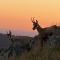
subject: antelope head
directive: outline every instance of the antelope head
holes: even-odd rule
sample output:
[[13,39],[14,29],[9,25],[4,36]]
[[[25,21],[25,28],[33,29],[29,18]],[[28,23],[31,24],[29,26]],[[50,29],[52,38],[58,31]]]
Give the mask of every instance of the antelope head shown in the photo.
[[33,30],[37,29],[38,25],[38,21],[34,18],[36,17],[32,17],[31,20],[33,24],[33,29],[32,27]]

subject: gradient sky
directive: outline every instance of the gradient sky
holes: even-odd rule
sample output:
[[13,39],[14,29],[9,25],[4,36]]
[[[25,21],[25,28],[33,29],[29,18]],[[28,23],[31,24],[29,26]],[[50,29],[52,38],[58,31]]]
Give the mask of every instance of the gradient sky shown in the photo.
[[55,24],[59,25],[60,23],[60,0],[0,0],[0,32],[2,32],[6,31],[10,29],[13,31],[14,31],[15,34],[26,35],[32,36],[33,35],[37,33],[37,32],[32,30],[32,24],[30,20],[31,17],[36,17],[38,19],[39,23],[42,27],[45,27],[50,26]]

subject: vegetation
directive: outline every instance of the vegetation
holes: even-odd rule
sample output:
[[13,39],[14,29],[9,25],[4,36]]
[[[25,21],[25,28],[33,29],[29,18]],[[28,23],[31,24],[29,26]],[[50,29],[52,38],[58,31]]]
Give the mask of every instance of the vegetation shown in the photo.
[[26,53],[21,56],[18,58],[14,57],[16,58],[13,60],[60,60],[60,48],[43,48],[43,50],[41,50],[38,48],[39,49],[34,50],[36,49],[30,51],[29,53]]

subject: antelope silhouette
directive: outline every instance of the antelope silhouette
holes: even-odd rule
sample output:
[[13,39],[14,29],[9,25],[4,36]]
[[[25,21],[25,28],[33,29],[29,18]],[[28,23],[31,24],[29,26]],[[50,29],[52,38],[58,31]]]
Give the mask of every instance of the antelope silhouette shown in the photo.
[[13,44],[14,46],[14,41],[12,37],[12,33],[10,29],[9,32],[6,34],[8,38],[8,40],[12,41],[11,42],[11,46],[10,44],[9,48],[5,49],[1,55],[3,56],[3,55],[9,51],[8,56],[8,58],[13,55],[13,51],[14,49]]
[[8,52],[8,58],[9,58],[14,55],[14,51],[15,53],[15,54],[17,57],[23,55],[21,54],[25,52],[25,51],[29,52],[31,50],[30,43],[22,44],[21,46],[17,44],[15,44],[17,39],[13,38],[11,30],[9,30],[8,34],[6,34],[8,38],[8,40],[12,41],[11,42],[11,45],[9,46],[10,47],[2,51],[4,52],[0,55],[4,56],[4,54]]
[[49,31],[49,34],[46,29],[47,28],[42,28],[39,24],[37,20],[36,21],[35,17],[32,17],[31,20],[33,24],[33,28],[31,29],[36,30],[37,30],[39,37],[41,41],[40,45],[41,43],[41,47],[43,47],[43,43],[45,43],[45,42],[48,38],[49,35],[52,35],[52,32]]

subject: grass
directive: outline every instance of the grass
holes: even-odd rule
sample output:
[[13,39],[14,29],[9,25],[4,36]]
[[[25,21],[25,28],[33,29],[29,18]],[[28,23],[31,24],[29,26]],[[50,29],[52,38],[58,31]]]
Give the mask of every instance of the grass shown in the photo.
[[40,50],[40,48],[38,49],[32,49],[28,54],[27,52],[20,57],[19,58],[15,57],[16,58],[10,60],[60,60],[60,48],[43,48],[43,50]]

